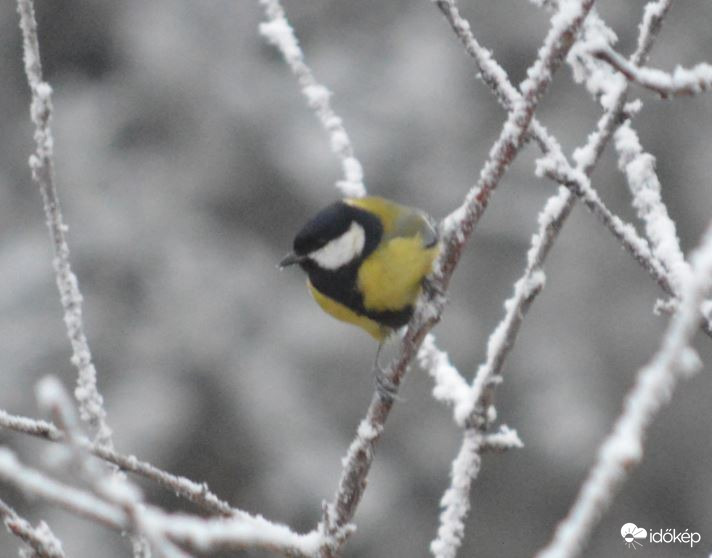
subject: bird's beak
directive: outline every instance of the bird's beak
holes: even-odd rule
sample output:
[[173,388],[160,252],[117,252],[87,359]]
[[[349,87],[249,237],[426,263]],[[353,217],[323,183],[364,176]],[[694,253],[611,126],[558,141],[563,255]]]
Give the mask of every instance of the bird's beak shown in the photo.
[[281,269],[285,267],[293,265],[304,261],[305,256],[300,256],[293,253],[289,253],[277,266]]

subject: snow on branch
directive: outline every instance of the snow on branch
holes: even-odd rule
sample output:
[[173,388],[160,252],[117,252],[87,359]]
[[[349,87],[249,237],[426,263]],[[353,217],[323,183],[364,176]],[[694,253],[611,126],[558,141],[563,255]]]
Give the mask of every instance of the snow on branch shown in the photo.
[[[141,476],[156,483],[164,488],[193,503],[209,513],[222,516],[249,517],[248,513],[231,507],[228,503],[218,498],[205,483],[198,483],[183,477],[171,474],[133,456],[126,456],[115,451],[93,443],[85,437],[77,437],[76,442],[95,456],[117,466],[121,469]],[[65,441],[65,435],[54,424],[44,421],[9,414],[0,409],[0,427],[55,442]]]
[[464,426],[474,404],[472,400],[473,392],[466,380],[451,363],[447,354],[436,347],[434,334],[427,334],[418,352],[417,356],[420,366],[427,371],[433,377],[435,384],[433,390],[433,396],[437,399],[453,406],[454,417],[457,425]]
[[[431,288],[421,296],[399,348],[399,354],[385,371],[386,376],[396,391],[426,335],[439,320],[444,306],[444,294],[467,241],[477,222],[485,210],[490,196],[511,163],[519,152],[536,108],[547,89],[555,72],[559,68],[594,0],[571,1],[565,3],[560,11],[552,19],[552,26],[522,87],[523,96],[514,106],[481,172],[478,184],[470,190],[461,206],[447,217],[441,225],[444,233],[443,248],[430,278]],[[350,523],[362,496],[373,457],[374,447],[380,436],[393,404],[393,399],[376,392],[373,397],[367,413],[348,452],[337,491],[332,502],[325,505],[320,528],[324,541],[319,553],[323,557],[333,557],[348,535]]]
[[152,549],[159,556],[167,558],[187,558],[189,556],[167,539],[163,533],[154,529],[152,524],[145,520],[143,496],[139,488],[128,481],[126,476],[106,467],[101,467],[102,463],[93,459],[90,454],[78,441],[81,436],[80,427],[71,400],[58,379],[49,375],[38,383],[36,391],[40,406],[50,412],[63,431],[71,451],[72,469],[90,488],[92,493],[105,502],[116,506],[126,512],[127,522],[127,530],[132,536],[132,544],[135,556],[150,558]]
[[[520,327],[531,304],[546,283],[542,266],[561,229],[563,223],[572,210],[575,198],[568,189],[561,187],[558,193],[550,198],[539,215],[539,230],[533,235],[524,275],[515,283],[513,296],[505,302],[505,316],[490,336],[487,346],[487,358],[479,368],[471,387],[465,392],[462,387],[458,387],[458,404],[455,408],[455,416],[459,425],[468,424],[460,450],[452,466],[451,483],[440,502],[444,509],[440,516],[440,524],[437,537],[431,545],[431,552],[438,558],[449,558],[455,556],[464,536],[464,520],[470,508],[469,491],[479,471],[481,451],[500,451],[524,447],[516,431],[503,424],[497,433],[486,433],[495,413],[492,401],[503,363],[515,341]],[[438,374],[447,378],[453,374],[447,372],[447,362],[441,362],[440,367],[446,369]]]
[[33,0],[17,0],[23,39],[24,66],[32,96],[30,112],[35,128],[34,136],[36,148],[29,161],[33,179],[39,187],[43,200],[45,214],[54,252],[53,264],[68,336],[72,347],[71,363],[78,369],[78,380],[75,395],[79,402],[81,418],[94,427],[97,443],[112,448],[112,432],[106,421],[106,412],[103,405],[103,398],[97,388],[97,375],[84,329],[82,314],[82,298],[76,277],[71,268],[69,258],[69,247],[66,240],[67,227],[64,223],[54,178],[53,139],[50,123],[52,114],[51,87],[43,79]]
[[472,384],[476,406],[469,412],[478,411],[486,414],[488,403],[491,398],[485,393],[496,385],[504,360],[512,347],[524,318],[533,301],[545,285],[545,276],[542,266],[561,229],[563,223],[573,208],[573,197],[568,189],[561,187],[557,193],[548,199],[538,218],[539,230],[533,235],[527,257],[527,264],[524,274],[515,282],[513,296],[504,303],[505,315],[490,336],[487,345],[487,354],[485,362],[479,367]]
[[[578,168],[584,175],[576,172],[569,164],[557,140],[534,118],[530,126],[530,132],[547,156],[540,162],[541,168],[558,169],[546,173],[550,178],[571,189],[614,235],[634,258],[659,283],[666,293],[671,294],[663,269],[655,259],[645,240],[640,237],[634,227],[625,223],[606,208],[598,196],[587,185],[586,177],[590,177],[597,161],[626,111],[626,88],[619,88],[607,101],[608,106],[585,146],[576,150],[574,155]],[[521,101],[521,95],[510,83],[505,72],[492,57],[490,52],[479,44],[473,35],[469,24],[459,13],[455,0],[438,0],[434,2],[443,13],[467,52],[474,60],[483,80],[493,91],[502,104],[508,108]],[[647,6],[641,26],[641,37],[638,48],[632,56],[632,60],[643,60],[649,51],[669,7],[670,0],[657,0]],[[607,31],[602,21],[597,16],[586,18],[583,27],[588,30],[588,37],[599,35],[610,37],[612,32]],[[549,9],[558,9],[559,1],[547,0],[542,4]],[[705,324],[705,330],[712,333],[712,326]],[[605,83],[606,79],[600,79],[598,83]],[[579,183],[578,178],[582,178],[583,182]],[[559,226],[563,226],[564,218]]]
[[259,33],[278,48],[292,72],[296,76],[302,92],[310,106],[315,112],[321,124],[329,135],[331,148],[341,161],[343,179],[336,183],[345,197],[363,197],[366,193],[363,178],[362,166],[355,156],[351,141],[343,125],[343,121],[333,110],[330,103],[331,92],[317,81],[310,67],[306,64],[304,54],[300,47],[293,29],[279,0],[259,0],[263,7],[268,21],[260,24]]
[[[174,551],[170,556],[186,556],[186,553],[202,553],[249,548],[263,548],[289,556],[313,556],[321,543],[320,535],[315,531],[305,534],[295,533],[285,526],[273,523],[259,516],[246,520],[242,518],[206,518],[176,513],[168,513],[146,504],[141,507],[141,521],[144,528],[171,541]],[[0,480],[12,485],[30,495],[47,501],[74,514],[118,531],[131,529],[132,520],[125,506],[104,499],[86,490],[73,487],[25,465],[8,449],[0,447]],[[126,493],[120,490],[116,492],[117,499]]]
[[0,499],[0,516],[9,532],[20,539],[32,549],[32,554],[21,553],[21,556],[27,556],[30,558],[65,558],[65,554],[63,550],[61,542],[54,534],[46,523],[42,521],[35,527],[30,524],[27,520],[19,516],[13,509]]
[[440,500],[443,510],[440,515],[440,523],[436,539],[431,542],[430,549],[435,558],[455,558],[464,537],[465,528],[464,521],[470,509],[470,501],[469,496],[472,483],[478,475],[481,464],[481,457],[482,435],[476,428],[468,428],[464,433],[463,443],[457,456],[452,464],[451,475],[451,485]]
[[623,410],[609,435],[601,446],[595,463],[581,489],[567,517],[559,524],[549,545],[538,554],[538,558],[568,558],[579,554],[591,531],[610,504],[616,492],[634,466],[640,462],[643,456],[643,445],[648,428],[661,408],[669,402],[679,379],[696,371],[702,364],[690,344],[702,318],[699,308],[712,287],[712,226],[707,231],[700,246],[691,256],[691,273],[682,280],[680,304],[676,313],[671,320],[658,351],[649,363],[639,372],[638,379],[626,398]]
[[597,48],[590,51],[593,56],[611,65],[628,79],[658,94],[663,98],[668,98],[672,96],[693,96],[709,91],[712,87],[712,65],[705,63],[701,63],[689,69],[678,66],[670,73],[647,67],[639,67],[631,63],[611,48]]
[[615,132],[615,147],[619,154],[619,167],[626,175],[628,184],[633,196],[633,206],[637,211],[639,218],[644,221],[647,236],[651,243],[652,251],[655,257],[667,268],[672,285],[679,290],[684,278],[689,272],[689,266],[684,257],[674,222],[670,217],[661,196],[661,186],[655,170],[655,158],[642,150],[637,133],[630,127],[630,122],[627,122]]
[[[520,87],[523,96],[515,100],[499,137],[490,151],[489,158],[483,167],[477,184],[469,191],[463,204],[445,219],[443,225],[445,241],[449,242],[454,239],[462,246],[485,210],[492,192],[495,188],[520,149],[538,104],[551,82],[554,73],[561,65],[567,53],[575,41],[576,35],[593,4],[593,0],[567,0],[561,4],[560,10],[555,13],[551,21],[551,26],[535,61],[527,72],[527,77]],[[441,257],[440,261],[446,268],[450,265],[449,257]]]

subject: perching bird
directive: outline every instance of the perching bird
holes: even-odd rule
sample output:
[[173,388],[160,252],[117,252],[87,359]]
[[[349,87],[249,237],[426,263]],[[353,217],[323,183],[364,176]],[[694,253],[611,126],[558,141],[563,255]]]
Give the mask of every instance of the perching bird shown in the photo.
[[438,251],[438,234],[429,217],[420,210],[400,205],[380,197],[345,198],[324,208],[301,229],[294,240],[292,253],[282,260],[280,267],[298,264],[308,275],[308,286],[313,297],[323,310],[335,318],[359,326],[379,341],[379,349],[391,332],[408,323],[425,277],[429,274]]

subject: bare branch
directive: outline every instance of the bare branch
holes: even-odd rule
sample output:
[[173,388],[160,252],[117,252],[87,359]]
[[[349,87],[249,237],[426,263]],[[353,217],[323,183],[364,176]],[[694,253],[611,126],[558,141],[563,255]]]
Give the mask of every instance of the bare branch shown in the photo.
[[71,268],[69,258],[69,247],[66,240],[67,227],[64,223],[54,179],[53,140],[50,124],[52,115],[51,86],[43,80],[35,14],[32,0],[18,0],[18,9],[23,38],[24,65],[32,95],[31,117],[35,127],[34,137],[36,144],[36,149],[29,161],[33,179],[39,187],[43,200],[45,214],[54,252],[53,264],[67,331],[73,352],[71,361],[78,371],[78,380],[75,395],[80,405],[81,418],[90,424],[95,431],[97,443],[112,448],[111,430],[107,423],[102,397],[97,388],[97,376],[84,328],[82,316],[82,298],[76,277]]
[[595,464],[591,470],[568,516],[558,526],[551,542],[538,554],[538,558],[568,558],[579,554],[592,529],[609,505],[618,489],[630,472],[642,460],[644,439],[651,423],[661,408],[669,402],[679,379],[694,372],[701,364],[699,357],[689,345],[702,317],[699,311],[700,306],[712,286],[712,226],[707,231],[700,247],[691,257],[692,267],[691,274],[683,280],[678,310],[671,320],[659,350],[647,366],[642,369],[635,384],[626,398],[624,408],[613,429],[601,447]]
[[13,509],[0,499],[0,516],[8,531],[20,539],[32,548],[33,553],[31,558],[65,558],[65,554],[62,548],[61,542],[53,533],[47,524],[42,520],[37,527],[33,527],[27,520],[19,516]]
[[366,193],[363,178],[362,166],[355,156],[352,144],[340,118],[333,110],[329,100],[331,92],[317,81],[310,67],[306,64],[304,55],[279,0],[261,0],[268,22],[260,24],[259,30],[262,35],[279,49],[286,62],[297,79],[303,94],[329,136],[332,151],[338,156],[341,162],[344,179],[336,184],[346,197],[363,197]]
[[606,62],[625,76],[629,81],[633,81],[665,98],[673,96],[690,96],[697,95],[712,89],[712,65],[705,63],[701,63],[689,69],[678,66],[671,74],[657,69],[635,66],[611,48],[601,48],[590,52],[593,56]]

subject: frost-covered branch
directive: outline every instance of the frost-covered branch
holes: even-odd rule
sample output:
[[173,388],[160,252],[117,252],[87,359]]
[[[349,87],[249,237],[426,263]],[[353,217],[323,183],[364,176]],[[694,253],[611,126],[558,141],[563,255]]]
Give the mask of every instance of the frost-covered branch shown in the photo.
[[[226,502],[220,499],[210,490],[206,483],[197,483],[186,478],[171,474],[133,456],[127,456],[110,449],[98,445],[83,437],[77,437],[76,442],[95,456],[119,467],[119,469],[139,475],[188,500],[209,513],[224,516],[248,517],[247,512],[233,508]],[[55,442],[65,442],[65,435],[53,423],[10,414],[0,409],[0,427]]]
[[[482,169],[478,183],[467,195],[461,207],[446,218],[442,225],[444,233],[443,247],[430,280],[431,286],[419,302],[400,346],[398,355],[385,372],[394,389],[398,388],[409,364],[416,354],[426,334],[439,321],[443,308],[443,296],[469,237],[488,203],[491,194],[520,149],[537,105],[546,91],[555,72],[559,68],[594,0],[566,2],[564,8],[552,18],[552,26],[522,88],[523,96],[520,102],[516,103],[490,153],[490,157]],[[361,499],[373,457],[374,446],[379,438],[394,401],[376,392],[344,461],[344,468],[334,500],[325,506],[320,528],[325,540],[320,553],[324,557],[333,556],[348,535],[350,522]]]
[[63,550],[61,542],[54,534],[46,523],[42,521],[35,527],[30,524],[27,520],[19,516],[13,509],[0,499],[0,517],[8,531],[20,539],[32,549],[32,553],[28,555],[28,558],[65,558],[65,554]]
[[[247,520],[243,518],[203,518],[182,514],[167,513],[149,505],[143,505],[141,521],[154,533],[159,533],[180,547],[184,556],[186,552],[202,553],[249,548],[263,548],[289,556],[314,556],[322,539],[316,531],[305,534],[295,533],[285,526],[273,523],[259,516]],[[91,492],[68,485],[21,463],[10,450],[0,447],[0,480],[13,485],[28,494],[51,503],[74,514],[118,531],[130,529],[132,520],[124,507],[105,500]]]
[[633,197],[633,206],[637,211],[639,218],[644,222],[647,236],[650,241],[653,254],[667,269],[670,280],[676,291],[678,291],[685,275],[689,274],[689,266],[681,249],[675,223],[670,217],[661,196],[661,186],[655,170],[655,157],[643,151],[636,132],[630,127],[630,122],[627,122],[615,132],[615,146],[619,156],[619,168],[626,174],[628,185]]
[[590,52],[593,56],[606,62],[624,75],[627,79],[655,92],[663,98],[674,96],[688,96],[697,95],[712,89],[712,65],[705,63],[701,63],[689,69],[678,66],[670,73],[647,67],[639,67],[631,63],[611,48],[600,48]]
[[94,428],[97,442],[108,447],[112,446],[112,432],[106,421],[106,412],[103,405],[103,399],[97,388],[97,375],[84,329],[82,314],[82,298],[76,277],[71,268],[69,257],[69,248],[66,238],[67,227],[64,223],[54,178],[53,139],[50,123],[52,115],[51,88],[43,79],[33,0],[17,0],[23,39],[24,65],[32,96],[30,112],[35,128],[34,136],[36,148],[29,161],[33,179],[39,187],[43,200],[45,214],[54,252],[53,264],[67,331],[72,348],[71,361],[78,370],[78,380],[75,395],[80,405],[80,416]]
[[446,491],[441,500],[442,511],[440,515],[440,523],[436,538],[431,542],[430,549],[432,554],[437,558],[454,558],[463,540],[465,528],[464,521],[470,509],[470,492],[471,486],[479,472],[481,464],[482,434],[475,428],[467,428],[464,433],[463,442],[459,452],[452,464],[451,473],[451,485]]
[[321,124],[329,135],[331,149],[341,161],[343,180],[337,182],[337,186],[346,197],[360,197],[365,195],[366,191],[363,181],[363,173],[361,164],[355,156],[351,141],[343,125],[343,121],[333,110],[330,103],[331,92],[316,80],[310,67],[306,64],[304,54],[300,47],[293,29],[279,0],[260,0],[260,4],[264,7],[267,22],[260,24],[259,31],[267,40],[278,48],[292,72],[296,76],[302,92],[310,106],[315,112]]
[[154,529],[152,524],[145,520],[143,496],[138,487],[129,482],[126,476],[106,467],[102,467],[79,442],[81,435],[79,424],[70,398],[57,378],[50,376],[40,381],[37,387],[37,396],[40,406],[50,412],[55,422],[59,424],[67,440],[72,456],[72,469],[90,488],[93,494],[102,500],[124,510],[128,521],[128,531],[132,536],[132,544],[135,556],[150,558],[152,549],[160,558],[188,558],[188,555],[167,539],[163,533]]
[[[667,294],[674,296],[664,269],[656,260],[646,242],[631,225],[625,223],[611,212],[590,187],[590,177],[596,164],[613,133],[627,115],[625,87],[613,88],[610,77],[604,76],[597,80],[590,80],[590,87],[606,87],[606,109],[586,145],[576,150],[574,156],[579,171],[583,171],[583,176],[570,166],[557,140],[534,118],[529,130],[546,155],[546,164],[540,168],[556,168],[559,172],[546,172],[547,176],[565,186],[571,188],[591,212],[601,220],[628,252],[659,284]],[[455,0],[433,0],[443,13],[466,50],[474,60],[483,80],[493,91],[505,109],[520,101],[521,95],[509,81],[506,73],[492,57],[490,52],[479,44],[473,35],[468,22],[460,15]],[[646,58],[670,6],[670,0],[656,0],[646,6],[640,29],[638,47],[630,59],[635,63],[642,63]],[[599,38],[611,35],[597,15],[593,11],[584,23],[584,29],[591,36]],[[547,0],[543,2],[534,1],[550,9],[559,9],[559,0]],[[712,324],[704,323],[703,328],[708,334],[712,334]],[[603,95],[598,90],[596,95],[603,99]]]
[[455,420],[460,426],[464,426],[466,420],[473,405],[472,397],[473,393],[471,388],[465,379],[452,364],[447,353],[439,349],[435,343],[435,338],[433,334],[427,334],[419,350],[417,356],[420,366],[432,376],[434,381],[433,394],[434,398],[452,406]]
[[642,459],[644,441],[648,428],[661,408],[669,402],[678,380],[696,371],[701,364],[696,352],[689,346],[702,317],[699,311],[700,306],[712,286],[712,226],[707,231],[700,247],[691,257],[691,273],[683,279],[678,310],[671,320],[659,350],[647,366],[642,369],[635,384],[626,398],[623,410],[613,429],[600,448],[597,459],[568,515],[559,525],[550,544],[538,554],[538,558],[570,558],[580,553],[592,529],[606,510],[618,489],[630,472]]

